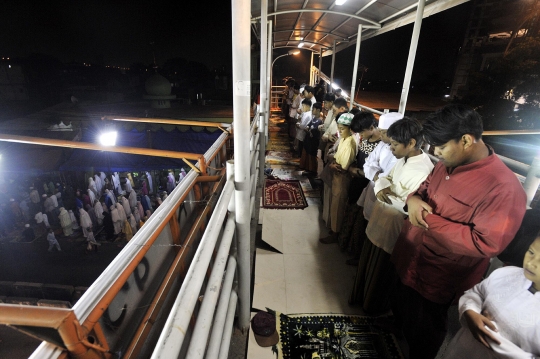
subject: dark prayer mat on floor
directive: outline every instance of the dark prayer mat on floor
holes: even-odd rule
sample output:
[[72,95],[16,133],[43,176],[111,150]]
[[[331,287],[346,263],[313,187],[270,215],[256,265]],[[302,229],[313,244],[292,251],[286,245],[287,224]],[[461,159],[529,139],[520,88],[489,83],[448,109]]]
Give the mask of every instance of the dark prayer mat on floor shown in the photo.
[[393,334],[372,326],[375,318],[360,316],[346,316],[326,314],[306,314],[288,315],[280,314],[280,319],[277,324],[280,337],[277,349],[279,359],[320,358],[349,359],[371,358],[376,359],[400,359],[404,358]]
[[297,180],[286,180],[288,181],[266,179],[265,181],[263,193],[263,208],[272,209],[305,209],[308,205],[299,181]]

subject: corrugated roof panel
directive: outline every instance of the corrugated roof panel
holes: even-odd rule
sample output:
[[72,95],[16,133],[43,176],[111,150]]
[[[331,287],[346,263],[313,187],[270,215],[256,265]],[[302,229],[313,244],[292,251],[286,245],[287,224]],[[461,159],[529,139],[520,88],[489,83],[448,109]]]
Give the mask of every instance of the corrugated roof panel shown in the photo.
[[[359,23],[365,24],[365,28],[362,39],[369,38],[412,22],[416,11],[417,0],[347,0],[344,5],[335,5],[335,0],[280,0],[276,1],[268,0],[268,12],[274,21],[274,46],[296,46],[300,42],[299,37],[304,37],[306,41],[316,43],[303,48],[318,52],[332,46],[335,39],[351,39],[350,43],[343,42],[336,48],[336,52],[354,44],[356,40]],[[432,15],[463,3],[470,0],[426,0],[426,6],[424,12],[424,17]],[[260,17],[260,0],[252,0],[252,18]],[[294,29],[315,30],[320,32],[281,32]],[[410,7],[408,11],[400,12]],[[272,15],[275,11],[279,15]],[[381,20],[387,20],[381,24]]]

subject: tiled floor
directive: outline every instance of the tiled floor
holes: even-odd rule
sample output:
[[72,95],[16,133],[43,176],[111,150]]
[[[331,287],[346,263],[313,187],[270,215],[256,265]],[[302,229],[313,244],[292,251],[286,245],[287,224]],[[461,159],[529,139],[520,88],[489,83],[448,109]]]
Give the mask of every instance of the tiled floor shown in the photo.
[[[346,256],[341,252],[336,244],[325,245],[319,243],[318,238],[327,234],[324,224],[320,219],[320,205],[311,205],[303,210],[277,210],[261,209],[261,213],[263,228],[262,239],[283,253],[276,253],[260,249],[256,250],[255,281],[253,308],[262,309],[269,308],[286,314],[307,313],[325,313],[362,314],[361,308],[349,306],[347,300],[352,287],[356,268],[345,264]],[[251,333],[248,348],[248,358],[252,359],[276,358],[269,348],[262,348],[257,345]]]

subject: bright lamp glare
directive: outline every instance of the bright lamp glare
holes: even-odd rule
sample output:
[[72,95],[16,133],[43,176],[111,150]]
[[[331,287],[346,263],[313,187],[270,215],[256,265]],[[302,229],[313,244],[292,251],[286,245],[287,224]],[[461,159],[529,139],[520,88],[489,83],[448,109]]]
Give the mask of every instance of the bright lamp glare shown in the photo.
[[304,42],[302,42],[298,44],[298,48],[302,48],[304,46]]
[[342,5],[348,0],[336,0],[336,5]]
[[288,55],[296,55],[300,53],[300,50],[290,50],[288,53]]
[[116,131],[114,131],[110,132],[102,133],[99,138],[99,142],[104,146],[115,146],[116,143],[117,133]]
[[332,88],[335,89],[339,89],[340,88],[336,83],[332,83]]

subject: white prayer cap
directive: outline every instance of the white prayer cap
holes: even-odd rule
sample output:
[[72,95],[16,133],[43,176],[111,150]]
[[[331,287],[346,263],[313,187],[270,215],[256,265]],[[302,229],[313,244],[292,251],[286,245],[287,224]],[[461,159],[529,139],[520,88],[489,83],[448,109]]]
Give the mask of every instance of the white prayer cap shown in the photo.
[[60,186],[60,183],[56,183],[57,186]]
[[28,228],[31,226],[29,224],[25,224],[25,227]]
[[47,197],[47,194],[43,194],[42,197],[45,198]]
[[10,198],[10,202],[14,202],[14,199],[12,198]]
[[33,190],[35,188],[33,187],[29,187],[30,190]]
[[387,130],[391,125],[404,117],[403,114],[395,112],[392,112],[381,115],[379,119],[379,123],[378,127],[383,130]]

